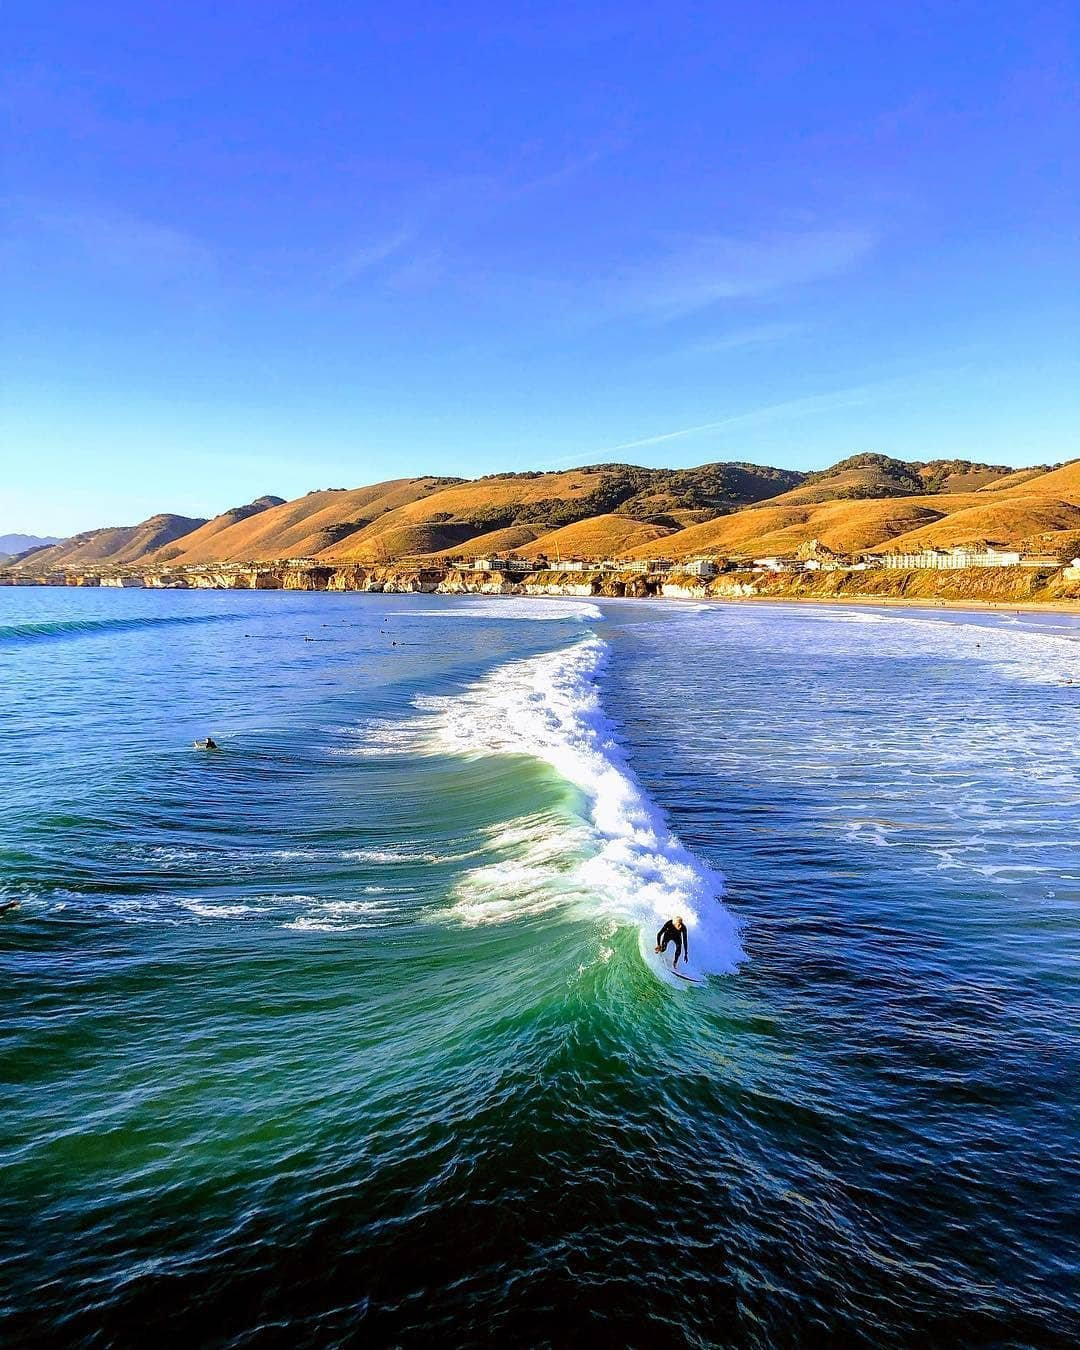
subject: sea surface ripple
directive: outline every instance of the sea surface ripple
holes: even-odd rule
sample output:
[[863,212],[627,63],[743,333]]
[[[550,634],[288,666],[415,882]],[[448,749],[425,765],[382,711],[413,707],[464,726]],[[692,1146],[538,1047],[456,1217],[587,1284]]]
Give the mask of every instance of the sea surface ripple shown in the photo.
[[[1065,617],[745,606],[339,595],[43,591],[0,591],[0,724],[7,790],[0,801],[0,901],[20,904],[0,916],[0,1342],[15,1344],[281,1344],[1072,1345],[1080,1334],[1077,1232],[1080,623]],[[699,988],[671,988],[643,959],[654,923],[678,904],[709,977]],[[209,732],[219,753],[190,748]]]

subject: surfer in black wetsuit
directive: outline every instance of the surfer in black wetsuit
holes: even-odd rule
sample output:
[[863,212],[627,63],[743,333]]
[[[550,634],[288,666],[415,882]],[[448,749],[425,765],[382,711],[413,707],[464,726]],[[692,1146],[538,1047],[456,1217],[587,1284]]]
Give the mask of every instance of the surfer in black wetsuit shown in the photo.
[[672,966],[673,971],[677,967],[680,958],[686,963],[688,959],[688,933],[681,916],[675,916],[674,920],[668,920],[657,933],[656,953],[664,952],[671,943],[675,943],[675,951]]

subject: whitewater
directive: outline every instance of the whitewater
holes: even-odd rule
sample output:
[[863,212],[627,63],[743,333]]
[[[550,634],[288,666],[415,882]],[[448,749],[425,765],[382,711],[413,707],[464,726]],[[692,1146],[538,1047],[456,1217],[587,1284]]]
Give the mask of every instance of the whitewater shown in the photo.
[[521,911],[515,897],[534,911],[566,901],[595,909],[595,915],[638,926],[645,946],[665,920],[679,913],[688,927],[694,970],[705,973],[731,973],[745,958],[736,921],[723,904],[723,874],[686,849],[638,782],[617,729],[601,703],[600,681],[611,651],[595,634],[554,652],[506,663],[456,695],[421,697],[412,748],[471,757],[525,755],[548,764],[581,794],[585,809],[580,828],[569,830],[556,819],[531,819],[497,831],[495,844],[518,846],[513,860],[472,870],[457,884],[458,915],[470,921],[511,920]]

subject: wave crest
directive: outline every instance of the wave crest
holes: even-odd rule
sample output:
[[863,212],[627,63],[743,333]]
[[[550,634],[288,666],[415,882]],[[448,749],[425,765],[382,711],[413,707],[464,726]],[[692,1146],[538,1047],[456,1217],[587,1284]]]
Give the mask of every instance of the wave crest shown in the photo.
[[151,615],[107,618],[28,621],[0,626],[0,643],[26,642],[36,640],[90,636],[103,633],[111,633],[163,626],[194,625],[223,622],[243,616],[239,614],[222,613],[197,615]]
[[[607,645],[594,636],[564,650],[503,665],[460,695],[418,699],[431,749],[469,755],[528,755],[546,762],[583,793],[587,804],[586,856],[576,867],[571,885],[562,877],[563,895],[586,895],[608,915],[638,924],[649,947],[656,929],[668,918],[681,913],[689,931],[693,964],[699,971],[730,972],[744,957],[734,918],[721,903],[723,876],[685,848],[668,826],[661,810],[650,800],[631,769],[626,752],[602,706],[597,679],[607,659]],[[511,907],[463,905],[474,920],[486,911],[492,917],[512,917]],[[463,884],[467,891],[471,877],[490,897],[492,868],[468,874]]]

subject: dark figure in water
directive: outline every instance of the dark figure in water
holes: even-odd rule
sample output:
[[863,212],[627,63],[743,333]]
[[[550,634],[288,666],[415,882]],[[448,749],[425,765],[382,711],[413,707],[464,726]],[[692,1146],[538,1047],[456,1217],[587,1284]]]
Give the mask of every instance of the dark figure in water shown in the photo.
[[2,914],[19,909],[21,901],[16,900],[0,903],[0,914]]
[[208,737],[203,740],[195,742],[196,748],[208,750],[216,750],[219,748],[216,742],[212,738]]
[[672,966],[673,970],[677,968],[680,958],[686,963],[689,957],[688,946],[688,934],[681,916],[677,916],[672,920],[668,920],[657,934],[657,944],[655,948],[656,953],[666,952],[667,947],[674,941],[675,951]]

